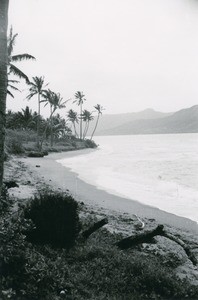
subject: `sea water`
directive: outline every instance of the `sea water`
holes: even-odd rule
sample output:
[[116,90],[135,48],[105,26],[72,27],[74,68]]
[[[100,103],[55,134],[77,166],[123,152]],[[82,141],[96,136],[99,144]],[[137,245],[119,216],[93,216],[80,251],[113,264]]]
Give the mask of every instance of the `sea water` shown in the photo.
[[153,135],[139,135],[107,136],[95,137],[94,139],[99,146],[96,150],[80,155],[59,160],[62,165],[69,168],[78,174],[79,178],[93,185],[110,193],[114,194],[152,206],[177,215],[183,216],[198,222],[198,133],[193,134],[175,134]]

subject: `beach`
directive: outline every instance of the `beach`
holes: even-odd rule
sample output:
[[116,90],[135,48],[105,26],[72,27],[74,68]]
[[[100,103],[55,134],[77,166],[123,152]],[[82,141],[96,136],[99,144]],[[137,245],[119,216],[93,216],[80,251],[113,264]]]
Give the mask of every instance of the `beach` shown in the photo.
[[96,211],[107,211],[107,214],[111,212],[113,214],[127,214],[129,217],[135,214],[142,218],[155,219],[158,224],[163,224],[167,226],[172,226],[186,231],[190,231],[198,235],[198,227],[197,223],[189,219],[165,212],[157,208],[142,204],[136,201],[132,201],[109,193],[85,182],[79,179],[76,174],[56,161],[65,157],[70,157],[83,154],[94,150],[77,150],[79,151],[74,151],[51,154],[43,158],[21,158],[17,159],[26,167],[23,167],[24,173],[26,168],[31,172],[30,181],[34,180],[34,184],[43,184],[47,185],[54,190],[69,191],[79,203],[81,201]]
[[[103,218],[108,218],[108,223],[105,227],[111,232],[120,234],[124,237],[132,236],[138,234],[135,224],[136,220],[135,213],[145,224],[144,232],[155,229],[160,224],[164,225],[166,231],[181,239],[191,248],[193,255],[198,258],[198,227],[197,223],[189,219],[177,216],[152,207],[111,194],[99,189],[95,186],[86,183],[79,179],[75,173],[64,167],[56,161],[66,156],[69,157],[82,154],[92,150],[79,150],[59,153],[54,153],[42,158],[12,157],[5,165],[5,180],[15,180],[19,186],[14,188],[9,188],[9,195],[15,202],[12,210],[17,211],[18,206],[26,204],[34,195],[45,190],[49,191],[70,192],[79,203],[80,208],[79,212],[80,218],[86,218],[92,216],[95,220],[99,220]],[[143,245],[147,251],[155,252],[166,257],[168,254],[180,256],[181,264],[176,271],[177,275],[181,278],[188,278],[192,284],[198,285],[198,268],[191,263],[182,247],[172,241],[160,236],[156,238],[157,244]]]

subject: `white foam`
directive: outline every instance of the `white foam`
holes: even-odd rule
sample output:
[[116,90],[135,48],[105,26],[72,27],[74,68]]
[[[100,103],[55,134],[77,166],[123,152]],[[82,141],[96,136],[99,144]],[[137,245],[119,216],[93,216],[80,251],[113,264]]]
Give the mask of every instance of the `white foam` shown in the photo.
[[97,137],[96,141],[101,145],[99,151],[95,151],[88,154],[76,156],[58,161],[63,165],[78,173],[80,178],[85,181],[109,192],[131,199],[136,200],[148,205],[154,206],[166,211],[198,221],[198,134],[179,134],[175,135],[158,135],[136,136],[127,136]]

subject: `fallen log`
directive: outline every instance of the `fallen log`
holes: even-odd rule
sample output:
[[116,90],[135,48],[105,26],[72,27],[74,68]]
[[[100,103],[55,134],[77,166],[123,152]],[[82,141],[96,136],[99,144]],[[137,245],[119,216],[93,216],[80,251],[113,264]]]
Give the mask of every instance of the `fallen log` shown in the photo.
[[106,218],[103,219],[95,223],[89,228],[82,233],[83,238],[87,239],[89,236],[100,228],[108,223],[108,219]]
[[197,259],[193,253],[192,253],[190,248],[180,239],[169,233],[165,232],[164,227],[163,225],[158,225],[154,230],[147,232],[134,236],[132,236],[125,238],[115,244],[122,250],[127,249],[142,243],[152,243],[154,237],[158,235],[162,236],[173,241],[182,247],[189,259],[193,264],[195,266],[197,266],[198,262]]
[[115,244],[121,249],[127,249],[142,243],[149,243],[152,241],[153,237],[158,235],[162,235],[164,231],[164,226],[162,225],[158,225],[154,230],[147,232],[134,236],[132,236],[125,238]]

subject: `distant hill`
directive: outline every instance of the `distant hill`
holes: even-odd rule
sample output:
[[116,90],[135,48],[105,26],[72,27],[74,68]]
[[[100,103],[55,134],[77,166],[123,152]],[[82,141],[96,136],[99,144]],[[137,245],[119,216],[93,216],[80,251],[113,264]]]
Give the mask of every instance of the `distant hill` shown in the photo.
[[[125,115],[124,119],[120,120],[123,123],[114,127],[111,123],[109,128],[107,125],[105,130],[97,130],[97,135],[119,135],[142,134],[152,134],[175,133],[189,133],[198,132],[198,104],[188,109],[183,109],[177,112],[170,114],[165,114],[154,111],[150,109],[136,114],[146,116],[140,119],[132,119],[128,121],[129,114]],[[124,116],[122,115],[114,115],[113,118],[115,120],[114,123],[118,122],[119,118],[118,116]],[[154,118],[150,117],[153,113]],[[105,119],[104,125],[107,121]],[[145,117],[149,115],[149,118]]]
[[[139,112],[131,113],[113,114],[115,115],[109,114],[103,114],[100,119],[98,125],[95,135],[100,135],[103,131],[102,135],[105,134],[106,130],[114,130],[114,128],[118,127],[127,123],[132,122],[136,120],[145,119],[149,120],[150,119],[154,119],[163,118],[171,115],[174,113],[164,113],[156,111],[150,108],[147,109]],[[95,121],[94,121],[90,123],[90,128],[88,134],[91,134],[93,130],[95,123]]]

